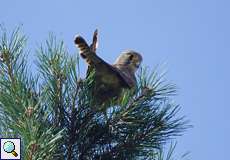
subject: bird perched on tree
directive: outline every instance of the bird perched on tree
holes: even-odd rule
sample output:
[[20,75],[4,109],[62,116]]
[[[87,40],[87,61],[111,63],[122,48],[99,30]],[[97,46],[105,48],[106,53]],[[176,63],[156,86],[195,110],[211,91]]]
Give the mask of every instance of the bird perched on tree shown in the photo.
[[92,44],[89,46],[83,37],[79,36],[79,35],[75,37],[75,45],[79,48],[79,52],[82,58],[87,62],[88,66],[87,75],[94,69],[95,73],[95,83],[93,91],[93,94],[96,99],[96,102],[100,104],[108,101],[114,98],[117,99],[121,96],[122,91],[125,89],[135,89],[136,83],[135,73],[139,67],[142,61],[142,57],[139,53],[132,50],[123,51],[120,56],[116,59],[115,63],[111,65],[106,62],[96,54],[97,42],[97,37],[98,33],[97,30],[94,33],[93,40]]

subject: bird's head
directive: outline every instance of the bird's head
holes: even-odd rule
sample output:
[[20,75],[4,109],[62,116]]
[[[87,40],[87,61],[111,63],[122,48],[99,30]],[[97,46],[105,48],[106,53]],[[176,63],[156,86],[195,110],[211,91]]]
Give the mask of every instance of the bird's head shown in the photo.
[[123,52],[122,52],[120,56],[116,59],[115,64],[119,65],[123,65],[126,66],[131,69],[131,72],[132,70],[134,74],[139,67],[142,61],[142,56],[138,53],[132,50],[127,50]]

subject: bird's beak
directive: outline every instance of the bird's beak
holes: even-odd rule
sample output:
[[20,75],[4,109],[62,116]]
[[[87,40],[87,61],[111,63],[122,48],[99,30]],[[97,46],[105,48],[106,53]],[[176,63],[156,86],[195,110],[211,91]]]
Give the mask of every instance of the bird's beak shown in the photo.
[[140,63],[136,63],[135,66],[137,68],[141,67],[140,66]]

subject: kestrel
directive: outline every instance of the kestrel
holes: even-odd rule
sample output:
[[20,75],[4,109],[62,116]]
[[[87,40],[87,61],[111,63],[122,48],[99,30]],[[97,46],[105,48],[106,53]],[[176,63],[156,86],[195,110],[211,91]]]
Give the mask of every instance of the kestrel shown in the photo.
[[88,65],[88,69],[87,74],[93,69],[95,70],[95,85],[93,90],[93,94],[97,102],[101,104],[110,100],[114,98],[117,99],[121,96],[122,91],[125,89],[131,89],[129,90],[135,89],[136,85],[136,80],[135,73],[139,67],[142,61],[142,57],[139,53],[132,50],[123,51],[120,56],[116,59],[115,63],[111,65],[106,62],[96,54],[97,38],[97,29],[94,33],[93,40],[92,44],[89,46],[82,36],[77,35],[75,39],[75,45],[79,48],[79,52],[81,56],[85,60]]

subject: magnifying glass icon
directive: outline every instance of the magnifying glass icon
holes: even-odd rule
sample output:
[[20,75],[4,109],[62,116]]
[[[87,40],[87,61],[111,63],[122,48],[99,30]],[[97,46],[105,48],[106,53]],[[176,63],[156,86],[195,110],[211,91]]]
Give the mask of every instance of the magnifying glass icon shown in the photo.
[[9,141],[8,141],[3,144],[3,148],[5,152],[10,153],[16,157],[18,156],[18,155],[15,150],[15,146],[13,142]]

